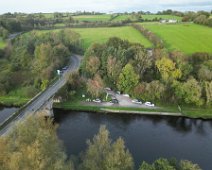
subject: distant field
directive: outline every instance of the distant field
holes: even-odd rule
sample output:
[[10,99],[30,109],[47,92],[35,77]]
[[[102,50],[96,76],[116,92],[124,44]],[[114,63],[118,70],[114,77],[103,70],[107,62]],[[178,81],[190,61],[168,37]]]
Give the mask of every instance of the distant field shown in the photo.
[[84,15],[74,16],[72,17],[76,20],[83,21],[109,21],[109,20],[111,16],[111,15],[104,14],[102,15]]
[[175,19],[179,21],[183,20],[182,19],[182,17],[170,15],[142,15],[142,18],[145,19],[151,20],[155,18],[168,19]]
[[121,21],[129,19],[134,20],[136,19],[131,15],[120,15],[118,16],[111,21]]
[[0,49],[3,49],[6,45],[5,40],[4,42],[0,36]]
[[164,40],[166,46],[168,50],[179,50],[187,54],[191,54],[197,52],[207,52],[212,53],[212,28],[211,28],[204,26],[193,24],[163,24],[157,23],[151,24],[145,23],[147,24],[143,24],[146,28],[158,35],[162,40]]
[[72,29],[77,32],[81,35],[83,43],[83,48],[86,49],[92,44],[95,43],[103,43],[107,41],[110,37],[118,37],[122,39],[128,40],[131,42],[135,42],[140,43],[146,47],[151,47],[152,45],[149,41],[136,30],[134,28],[127,26],[128,27],[123,27],[105,28],[80,28]]

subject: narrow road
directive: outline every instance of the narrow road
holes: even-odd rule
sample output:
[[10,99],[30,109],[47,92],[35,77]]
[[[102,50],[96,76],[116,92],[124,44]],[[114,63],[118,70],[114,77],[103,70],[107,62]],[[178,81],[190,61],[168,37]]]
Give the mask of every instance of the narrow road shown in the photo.
[[15,125],[17,121],[19,121],[23,119],[27,116],[34,113],[42,107],[62,86],[64,86],[67,81],[67,78],[70,73],[77,70],[79,68],[80,64],[81,57],[76,55],[73,55],[71,58],[70,65],[67,70],[68,71],[64,72],[62,76],[52,85],[47,89],[35,100],[30,104],[20,113],[18,117],[17,117],[4,128],[0,131],[0,136],[5,134]]
[[8,38],[8,40],[12,40],[16,38],[18,36],[22,34],[22,32],[17,32],[19,33],[14,33],[9,35]]

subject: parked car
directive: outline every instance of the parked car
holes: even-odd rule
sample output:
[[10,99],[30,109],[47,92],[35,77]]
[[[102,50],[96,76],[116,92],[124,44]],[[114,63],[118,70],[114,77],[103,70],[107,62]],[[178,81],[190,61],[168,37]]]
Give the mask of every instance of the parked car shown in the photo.
[[99,99],[94,99],[93,102],[97,103],[101,103],[102,101]]
[[130,97],[129,94],[123,94],[124,97]]
[[149,102],[145,102],[145,105],[150,107],[154,107],[155,105],[153,103]]
[[64,67],[61,69],[64,70],[64,71],[68,69],[68,66]]
[[111,88],[107,87],[106,86],[105,90],[110,91],[111,91]]
[[87,97],[86,102],[90,102],[91,100],[92,99],[88,98]]
[[133,103],[138,104],[142,104],[142,101],[137,99],[133,99],[132,102]]
[[116,99],[116,97],[112,95],[111,94],[111,99]]
[[110,103],[117,104],[120,102],[116,99],[112,99],[110,102]]
[[120,95],[121,93],[122,92],[118,91],[115,93]]

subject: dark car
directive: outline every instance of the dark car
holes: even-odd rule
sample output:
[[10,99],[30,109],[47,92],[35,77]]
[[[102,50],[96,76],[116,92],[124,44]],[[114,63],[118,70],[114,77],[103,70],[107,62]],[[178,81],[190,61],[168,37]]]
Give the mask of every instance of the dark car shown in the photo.
[[110,103],[117,104],[120,102],[116,99],[112,99],[110,102]]

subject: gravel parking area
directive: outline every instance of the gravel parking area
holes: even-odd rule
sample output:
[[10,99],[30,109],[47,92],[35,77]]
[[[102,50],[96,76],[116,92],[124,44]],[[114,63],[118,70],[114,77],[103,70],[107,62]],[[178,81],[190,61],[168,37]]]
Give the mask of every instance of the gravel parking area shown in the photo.
[[119,107],[117,106],[126,107],[142,108],[148,108],[155,109],[159,107],[150,107],[143,104],[140,104],[132,103],[132,98],[121,95],[123,94],[118,94],[112,91],[106,90],[107,93],[112,96],[116,98],[119,102],[119,104],[115,104],[108,102],[97,103],[93,102],[86,102],[86,105],[101,106],[110,106]]
[[126,107],[130,107],[143,108],[149,108],[153,109],[158,107],[153,107],[145,106],[144,104],[140,104],[132,103],[132,101],[133,99],[129,97],[123,96],[122,94],[118,94],[112,91],[107,91],[107,93],[115,97],[119,102],[118,106]]

